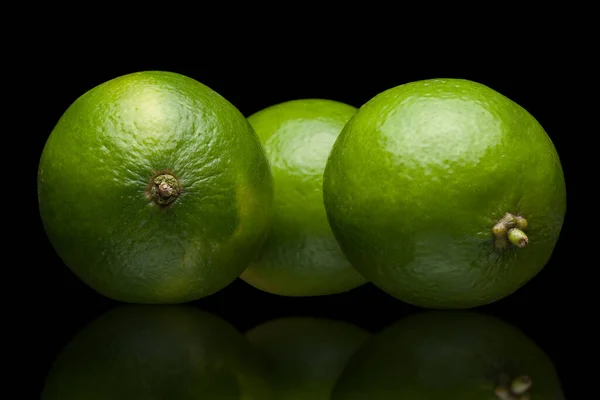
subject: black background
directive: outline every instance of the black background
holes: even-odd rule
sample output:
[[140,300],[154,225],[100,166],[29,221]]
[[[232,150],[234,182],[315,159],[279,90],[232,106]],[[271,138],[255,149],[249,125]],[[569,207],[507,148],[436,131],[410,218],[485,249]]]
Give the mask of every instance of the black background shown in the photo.
[[[493,62],[474,61],[466,67],[451,62],[417,65],[392,59],[375,58],[372,62],[355,63],[342,57],[332,56],[328,59],[299,56],[282,57],[275,55],[255,57],[251,55],[223,58],[219,56],[182,58],[166,51],[160,54],[148,53],[126,58],[115,55],[104,55],[97,60],[76,55],[58,57],[36,73],[41,91],[38,100],[43,106],[35,119],[38,125],[32,146],[38,161],[47,137],[62,114],[77,97],[100,83],[123,74],[144,70],[166,70],[185,74],[211,87],[230,101],[246,116],[272,104],[299,98],[325,98],[340,101],[358,107],[380,91],[409,81],[440,77],[466,78],[485,84],[514,100],[532,113],[545,128],[555,145],[562,160],[568,191],[568,209],[562,233],[550,263],[531,281],[511,296],[478,310],[497,316],[521,329],[536,342],[554,361],[564,385],[567,397],[577,381],[572,365],[573,352],[571,338],[577,329],[576,276],[567,272],[573,266],[567,254],[578,245],[570,212],[573,202],[574,173],[572,167],[576,155],[564,125],[561,104],[557,100],[559,87],[548,83],[548,76],[560,72],[548,70],[549,61],[543,54],[529,60],[520,59],[508,68],[498,68]],[[238,280],[218,293],[196,302],[197,306],[222,316],[242,332],[264,321],[281,316],[296,315],[314,315],[349,321],[375,332],[404,316],[420,310],[386,295],[369,284],[344,294],[317,298],[283,298],[261,292]],[[43,261],[36,272],[40,288],[37,294],[38,314],[53,321],[39,320],[38,351],[36,355],[36,388],[41,389],[43,379],[54,358],[74,334],[94,318],[118,303],[105,298],[80,282],[61,261],[50,245],[43,230],[37,209],[33,209],[36,239],[35,257]],[[30,186],[35,186],[33,174]]]

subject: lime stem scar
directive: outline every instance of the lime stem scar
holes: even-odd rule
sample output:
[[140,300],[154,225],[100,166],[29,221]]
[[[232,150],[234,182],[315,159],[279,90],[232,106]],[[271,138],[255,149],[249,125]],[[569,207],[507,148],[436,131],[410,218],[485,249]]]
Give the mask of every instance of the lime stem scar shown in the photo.
[[172,174],[163,173],[153,178],[149,186],[149,196],[157,205],[167,205],[173,202],[178,197],[181,192],[181,186],[178,180]]
[[514,215],[510,213],[506,213],[501,220],[493,226],[492,231],[495,239],[494,244],[497,249],[502,249],[507,247],[509,243],[510,243],[519,248],[525,248],[529,243],[529,239],[524,232],[528,225],[527,220],[523,217]]

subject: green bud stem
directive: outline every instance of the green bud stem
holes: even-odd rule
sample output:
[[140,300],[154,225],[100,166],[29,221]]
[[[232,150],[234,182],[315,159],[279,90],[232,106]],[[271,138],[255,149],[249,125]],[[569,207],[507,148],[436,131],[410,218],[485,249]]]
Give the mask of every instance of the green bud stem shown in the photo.
[[528,222],[524,217],[506,213],[502,219],[496,223],[492,229],[493,234],[495,239],[494,244],[497,249],[505,249],[510,243],[519,248],[525,248],[529,243],[529,239],[524,231],[528,226]]
[[524,232],[517,228],[513,228],[508,231],[508,238],[511,243],[516,246],[520,248],[525,248],[528,244],[528,238],[525,234]]

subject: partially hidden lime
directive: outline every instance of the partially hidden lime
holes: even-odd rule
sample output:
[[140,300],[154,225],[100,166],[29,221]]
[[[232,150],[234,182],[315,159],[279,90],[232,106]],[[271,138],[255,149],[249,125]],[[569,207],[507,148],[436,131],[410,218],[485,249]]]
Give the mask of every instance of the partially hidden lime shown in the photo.
[[322,99],[303,99],[289,101],[268,107],[251,115],[248,119],[264,146],[271,164],[274,182],[274,216],[269,235],[258,256],[243,273],[241,278],[258,289],[275,294],[289,296],[312,296],[333,294],[347,291],[365,283],[364,278],[354,270],[342,252],[330,229],[324,207],[322,192],[323,172],[331,147],[345,124],[357,112],[355,107],[332,100]]

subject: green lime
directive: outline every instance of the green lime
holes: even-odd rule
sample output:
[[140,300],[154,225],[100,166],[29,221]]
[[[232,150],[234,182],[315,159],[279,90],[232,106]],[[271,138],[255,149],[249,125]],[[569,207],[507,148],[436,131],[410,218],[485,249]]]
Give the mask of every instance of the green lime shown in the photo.
[[258,326],[247,332],[246,336],[263,357],[266,362],[274,395],[278,400],[329,400],[334,385],[351,355],[370,337],[369,333],[358,327],[347,322],[310,317],[288,317],[270,321]]
[[272,179],[267,158],[258,138],[244,116],[229,102],[213,90],[191,78],[170,72],[146,71],[121,76],[101,84],[82,95],[63,114],[48,139],[40,160],[38,176],[39,208],[46,232],[57,253],[68,267],[87,284],[103,295],[121,301],[140,303],[178,303],[197,299],[218,291],[236,279],[246,267],[267,235],[272,205]]
[[345,124],[356,113],[356,108],[346,104],[326,99],[304,99],[290,101],[271,106],[252,115],[248,119],[259,137],[266,151],[271,165],[274,184],[274,216],[269,235],[258,256],[240,277],[258,289],[275,294],[289,296],[313,296],[333,294],[347,291],[365,283],[364,278],[354,270],[342,252],[331,231],[324,208],[322,191],[323,173],[331,147]]
[[538,345],[517,328],[493,317],[471,311],[428,311],[406,317],[377,334],[352,356],[340,376],[333,391],[332,400],[387,399],[426,400],[564,400],[562,386],[553,362]]
[[238,331],[218,317],[192,307],[180,306],[123,305],[109,311],[90,323],[64,347],[54,362],[46,378],[41,400],[122,400],[142,399],[146,400],[239,399],[271,399],[271,389],[267,377],[266,366],[256,351]]
[[368,280],[389,294],[408,303],[429,308],[468,308],[491,303],[509,295],[532,279],[547,263],[553,252],[561,231],[566,209],[566,189],[561,163],[554,145],[538,121],[521,106],[489,87],[469,80],[453,79],[433,79],[404,84],[382,92],[363,105],[344,128],[333,147],[324,174],[324,202],[332,229],[345,254],[356,269]]

